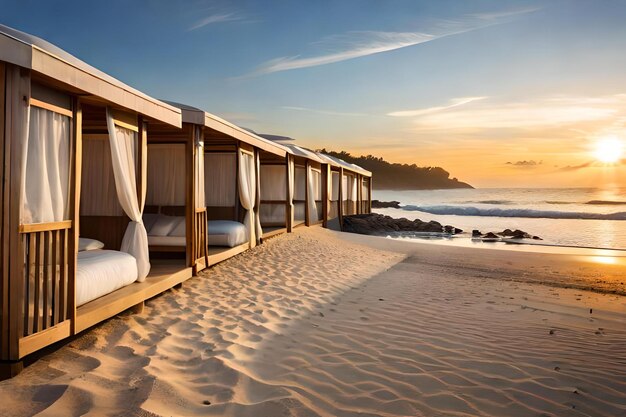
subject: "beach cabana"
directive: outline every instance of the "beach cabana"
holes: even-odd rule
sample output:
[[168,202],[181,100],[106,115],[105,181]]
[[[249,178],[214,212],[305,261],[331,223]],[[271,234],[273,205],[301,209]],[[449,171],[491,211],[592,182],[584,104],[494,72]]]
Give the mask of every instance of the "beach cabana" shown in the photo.
[[341,226],[343,216],[358,214],[371,213],[371,197],[372,173],[354,164],[349,163],[341,159],[325,154],[317,152],[317,156],[326,164],[323,169],[328,171],[327,192],[327,202],[328,206],[326,223],[334,219],[338,219]]
[[194,223],[189,227],[193,235],[191,239],[193,264],[197,270],[222,261],[257,245],[264,236],[259,214],[261,197],[260,166],[261,155],[266,159],[274,159],[284,162],[286,153],[282,147],[205,111],[188,106],[172,103],[182,110],[183,130],[192,131],[194,125],[197,132],[194,140],[195,146],[194,156],[187,155],[194,160],[190,176],[194,182],[194,201],[190,203],[194,208]]
[[280,143],[286,148],[288,155],[288,164],[289,170],[288,177],[290,182],[289,186],[290,188],[289,199],[293,208],[291,216],[289,220],[292,228],[302,225],[311,226],[323,223],[325,210],[324,205],[324,201],[326,197],[326,189],[325,185],[327,181],[326,175],[321,168],[324,162],[316,153],[307,149],[291,143]]
[[192,271],[181,262],[153,262],[149,257],[146,234],[142,219],[146,188],[147,125],[156,121],[179,129],[181,125],[180,110],[145,95],[86,64],[43,40],[0,25],[0,130],[3,142],[2,155],[5,184],[2,195],[2,272],[0,280],[0,369],[4,378],[20,371],[22,358],[53,343],[66,338],[131,307],[141,309],[145,300],[191,277]]

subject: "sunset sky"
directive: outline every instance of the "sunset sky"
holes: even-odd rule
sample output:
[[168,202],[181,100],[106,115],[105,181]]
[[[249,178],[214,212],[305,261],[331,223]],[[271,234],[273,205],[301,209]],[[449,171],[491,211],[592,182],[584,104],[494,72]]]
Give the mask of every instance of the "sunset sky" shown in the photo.
[[364,1],[190,1],[115,1],[104,2],[0,1],[0,23],[40,36],[104,71],[153,96],[194,105],[256,131],[293,137],[304,146],[383,156],[390,161],[442,166],[460,179],[477,186],[626,186],[626,166],[622,161],[606,166],[594,153],[600,140],[618,144],[607,152],[615,153],[626,138],[626,1]]

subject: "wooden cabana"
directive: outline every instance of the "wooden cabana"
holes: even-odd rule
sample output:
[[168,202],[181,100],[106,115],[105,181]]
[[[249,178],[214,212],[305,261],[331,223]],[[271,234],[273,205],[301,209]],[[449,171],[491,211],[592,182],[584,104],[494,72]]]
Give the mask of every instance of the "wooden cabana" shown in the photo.
[[[194,137],[187,142],[195,144],[193,152],[187,155],[188,160],[193,162],[189,178],[193,180],[194,193],[189,205],[194,208],[193,223],[190,227],[192,236],[190,240],[192,263],[196,270],[218,263],[257,245],[264,235],[260,217],[261,193],[260,158],[285,162],[286,150],[280,146],[205,111],[189,106],[171,103],[182,110],[183,130]],[[279,188],[283,186],[284,182],[280,182]]]
[[291,143],[281,143],[286,149],[288,153],[288,177],[290,181],[290,190],[288,198],[293,208],[292,213],[288,221],[291,225],[290,229],[302,225],[310,226],[323,224],[326,208],[324,202],[326,198],[326,187],[327,179],[326,174],[322,169],[324,162],[315,152]]
[[343,216],[358,214],[371,213],[371,201],[372,173],[354,164],[351,164],[341,159],[318,152],[318,157],[324,162],[323,171],[327,172],[327,189],[325,202],[328,204],[327,217],[324,222],[327,225],[330,220],[338,219],[341,227]]
[[193,272],[181,261],[150,261],[142,218],[146,187],[147,126],[152,123],[161,123],[178,129],[182,124],[180,110],[143,94],[86,64],[43,40],[0,25],[0,130],[3,142],[2,155],[5,184],[2,195],[2,225],[0,293],[0,371],[2,377],[11,377],[21,370],[23,357],[92,326],[128,308],[141,309],[144,301],[187,279]]

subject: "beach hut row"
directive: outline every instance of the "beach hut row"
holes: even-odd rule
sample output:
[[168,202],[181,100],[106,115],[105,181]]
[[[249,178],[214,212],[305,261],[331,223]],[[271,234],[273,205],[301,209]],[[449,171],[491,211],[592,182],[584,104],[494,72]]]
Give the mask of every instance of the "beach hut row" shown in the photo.
[[48,42],[0,24],[0,156],[3,170],[0,239],[0,377],[10,377],[21,371],[24,358],[130,308],[140,313],[146,300],[180,284],[203,269],[260,244],[265,239],[303,225],[341,226],[342,216],[371,212],[371,173],[353,164],[288,143],[279,143],[260,136],[199,109],[180,104],[156,100],[90,66]]

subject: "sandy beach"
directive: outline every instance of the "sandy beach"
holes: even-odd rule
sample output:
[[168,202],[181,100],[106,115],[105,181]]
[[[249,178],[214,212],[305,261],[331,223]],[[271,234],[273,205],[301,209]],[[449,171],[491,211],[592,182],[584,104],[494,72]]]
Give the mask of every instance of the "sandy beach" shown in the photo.
[[245,416],[626,416],[626,266],[599,255],[558,255],[419,244],[335,232],[317,227],[297,229],[293,234],[281,236],[200,274],[177,288],[149,301],[142,315],[123,314],[92,329],[43,356],[14,379],[0,382],[0,402],[3,416],[42,415]]

